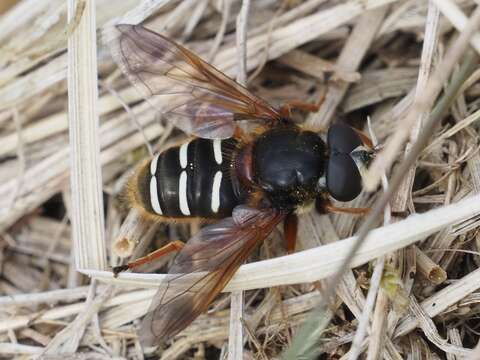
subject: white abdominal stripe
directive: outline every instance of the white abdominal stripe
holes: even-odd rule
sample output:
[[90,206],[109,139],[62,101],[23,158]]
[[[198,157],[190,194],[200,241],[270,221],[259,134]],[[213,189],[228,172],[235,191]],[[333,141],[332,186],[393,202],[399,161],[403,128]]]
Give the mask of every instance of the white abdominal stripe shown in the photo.
[[156,154],[152,160],[150,166],[150,173],[151,177],[150,182],[150,197],[152,209],[159,215],[163,215],[158,196],[158,189],[157,184],[156,173],[158,161],[159,154]]
[[162,215],[163,213],[161,209],[158,197],[157,185],[157,181],[155,176],[151,176],[150,185],[150,191],[151,205],[153,209],[157,214]]
[[190,142],[185,142],[187,143],[182,144],[179,150],[179,162],[182,169],[184,169],[187,167],[188,163],[188,147]]
[[215,139],[214,141],[213,139],[213,144],[214,154],[215,160],[218,165],[221,165],[223,160],[222,155],[221,147],[222,141],[221,139]]
[[[220,207],[220,191],[222,179],[222,172],[218,170],[215,174],[212,187],[211,200],[211,210],[215,213],[217,213]],[[222,141],[221,139],[214,139],[213,142],[214,155],[216,163],[221,166],[223,160],[221,147]]]
[[[179,206],[181,211],[183,215],[187,216],[191,215],[188,203],[187,190],[187,171],[183,170],[180,175],[179,180]],[[186,169],[188,162],[188,147],[190,142],[186,142],[180,146],[179,153],[179,161],[181,168]]]
[[211,203],[211,208],[214,213],[217,213],[220,207],[220,190],[222,179],[222,173],[221,171],[217,171],[214,177],[212,188]]
[[187,216],[191,215],[188,203],[187,194],[187,173],[184,169],[181,174],[179,180],[179,206],[181,211],[183,215]]

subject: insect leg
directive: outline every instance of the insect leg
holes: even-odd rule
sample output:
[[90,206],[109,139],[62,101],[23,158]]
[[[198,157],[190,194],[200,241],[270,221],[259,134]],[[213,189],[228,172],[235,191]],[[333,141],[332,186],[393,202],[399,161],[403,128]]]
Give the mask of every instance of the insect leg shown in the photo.
[[290,117],[291,113],[291,110],[295,109],[299,109],[308,112],[317,112],[319,109],[321,104],[313,104],[301,101],[294,100],[288,102],[281,107],[279,111],[283,116]]
[[327,199],[322,199],[318,198],[316,202],[316,206],[317,210],[321,213],[343,213],[350,214],[363,215],[367,214],[370,210],[370,208],[366,208],[362,207],[358,208],[338,207],[334,205]]
[[232,137],[237,140],[238,140],[243,143],[248,143],[252,141],[254,141],[253,140],[252,136],[244,131],[238,126],[236,126],[234,133]]
[[178,240],[174,240],[176,241],[171,242],[160,248],[144,256],[126,264],[114,267],[113,270],[114,276],[117,276],[120,272],[138,267],[138,266],[146,264],[152,261],[172,252],[181,250],[185,245],[182,241]]
[[297,238],[298,222],[298,218],[296,214],[292,213],[288,214],[290,215],[287,215],[284,221],[284,236],[286,241],[286,245],[287,253],[293,253],[295,250],[296,242]]
[[342,207],[337,207],[331,204],[327,204],[326,206],[325,204],[325,209],[327,212],[340,213],[363,215],[364,215],[370,212],[371,209],[367,207],[354,208]]
[[[335,206],[331,204],[329,200],[325,199],[320,199],[322,200],[317,200],[316,205],[317,210],[321,213],[326,213],[330,212],[337,213],[343,213],[357,215],[365,215],[370,212],[371,208],[365,207],[356,208],[340,207]],[[410,214],[406,211],[391,211],[392,216],[400,218],[405,218]]]
[[359,130],[352,127],[353,130],[357,133],[364,145],[366,145],[368,148],[373,149],[374,147],[373,143],[369,136],[368,136],[363,132]]

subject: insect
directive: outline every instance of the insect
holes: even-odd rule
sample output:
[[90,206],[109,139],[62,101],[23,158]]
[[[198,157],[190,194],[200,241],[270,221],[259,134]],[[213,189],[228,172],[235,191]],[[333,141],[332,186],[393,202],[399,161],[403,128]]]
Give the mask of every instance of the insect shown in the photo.
[[[350,201],[361,192],[361,173],[375,153],[370,140],[363,134],[346,125],[338,124],[329,127],[326,143],[319,134],[296,125],[290,118],[290,109],[294,106],[312,110],[312,106],[299,103],[288,104],[278,109],[270,105],[180,45],[139,25],[117,25],[117,36],[109,44],[113,57],[130,80],[160,112],[182,130],[194,137],[156,155],[140,166],[130,181],[131,203],[145,215],[158,221],[183,220],[198,218],[220,220],[203,228],[186,243],[173,242],[145,257],[114,269],[115,273],[131,268],[171,251],[179,250],[167,277],[161,284],[140,329],[140,337],[143,345],[152,345],[176,335],[207,309],[255,247],[268,237],[275,227],[283,221],[288,252],[294,251],[297,229],[297,213],[314,205],[320,210],[363,214],[367,209],[336,208],[328,200],[328,195],[340,201]],[[258,125],[254,132],[244,132],[237,121],[246,121]]]

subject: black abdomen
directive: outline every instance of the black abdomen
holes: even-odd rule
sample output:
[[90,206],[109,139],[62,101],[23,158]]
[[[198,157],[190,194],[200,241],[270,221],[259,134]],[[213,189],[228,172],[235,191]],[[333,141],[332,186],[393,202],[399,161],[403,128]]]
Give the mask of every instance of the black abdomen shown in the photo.
[[190,217],[221,218],[230,216],[232,210],[239,202],[238,195],[234,190],[231,177],[231,171],[232,155],[236,147],[236,141],[232,139],[224,140],[213,140],[197,138],[178,146],[170,148],[159,154],[155,155],[148,165],[149,169],[144,171],[145,184],[142,198],[146,210],[152,213],[169,217]]

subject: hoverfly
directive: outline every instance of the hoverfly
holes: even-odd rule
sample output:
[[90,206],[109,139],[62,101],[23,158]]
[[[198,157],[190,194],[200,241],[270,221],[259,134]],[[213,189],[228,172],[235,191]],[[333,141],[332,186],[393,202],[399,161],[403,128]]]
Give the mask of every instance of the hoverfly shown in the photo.
[[[283,223],[288,252],[294,251],[297,229],[296,213],[313,204],[323,211],[362,213],[367,209],[335,208],[328,200],[328,195],[340,201],[351,201],[361,192],[361,172],[375,152],[368,137],[346,125],[337,124],[329,127],[326,144],[316,132],[303,129],[290,119],[290,105],[276,109],[182,46],[163,36],[138,25],[116,25],[117,34],[109,43],[113,58],[130,80],[160,113],[193,138],[156,155],[140,166],[129,182],[131,203],[145,215],[157,221],[184,220],[199,218],[220,220],[203,228],[185,244],[177,242],[169,244],[146,257],[114,269],[115,274],[173,250],[180,250],[159,289],[141,326],[140,337],[143,345],[151,345],[176,335],[207,309],[255,247],[265,239],[281,221]],[[259,128],[247,134],[238,125],[238,121],[259,122]],[[201,276],[184,277],[193,273]]]

